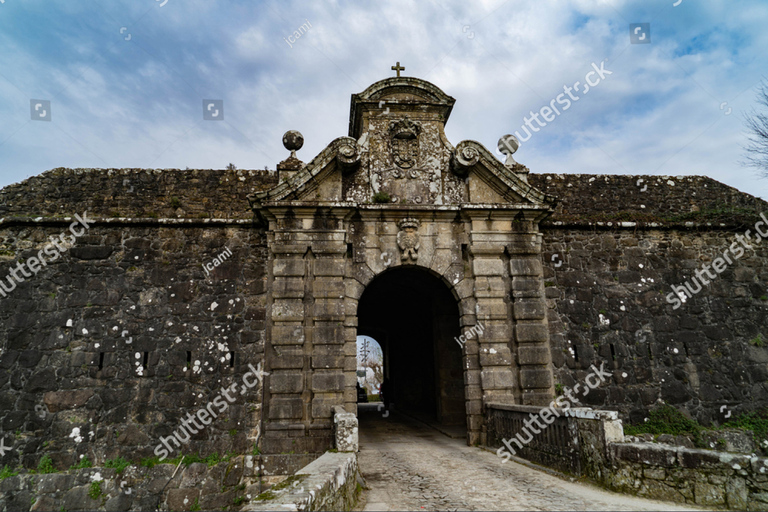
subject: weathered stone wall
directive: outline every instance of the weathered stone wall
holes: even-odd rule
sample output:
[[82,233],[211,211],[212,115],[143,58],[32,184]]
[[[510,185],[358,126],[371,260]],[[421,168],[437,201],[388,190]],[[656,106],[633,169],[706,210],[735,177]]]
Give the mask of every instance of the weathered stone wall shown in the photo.
[[[196,412],[232,383],[242,387],[243,375],[262,362],[265,324],[265,236],[248,221],[165,225],[149,218],[142,222],[97,222],[62,256],[19,285],[0,301],[0,422],[5,444],[13,449],[0,458],[0,466],[35,468],[43,454],[49,454],[56,468],[66,469],[85,454],[96,464],[122,455],[133,461],[152,456],[160,440],[179,428],[187,414]],[[235,398],[214,422],[193,436],[182,453],[251,453],[259,427],[262,387],[258,384]],[[8,218],[0,223],[0,278],[5,279],[12,266],[38,253],[49,237],[66,231],[69,225],[46,221],[9,222]],[[202,267],[228,247],[233,255],[206,276]]]
[[61,217],[87,211],[94,217],[117,218],[173,218],[204,219],[209,218],[252,219],[253,215],[247,199],[248,194],[269,188],[277,183],[277,174],[269,171],[234,170],[124,169],[73,169],[57,168],[0,190],[0,217],[24,216]]
[[612,380],[580,399],[587,405],[619,410],[634,422],[642,421],[648,409],[658,400],[684,408],[703,423],[725,419],[718,409],[725,404],[734,415],[749,409],[768,406],[768,348],[762,345],[768,338],[766,323],[768,300],[765,283],[768,278],[768,247],[764,246],[746,254],[676,310],[665,298],[672,290],[669,284],[681,284],[692,276],[694,271],[721,254],[735,239],[732,231],[596,229],[571,230],[547,228],[544,233],[545,284],[548,298],[552,355],[557,382],[570,389],[588,374],[590,365],[603,363],[613,373]]
[[551,348],[556,381],[565,388],[583,382],[591,364],[612,370],[613,380],[581,399],[583,404],[620,411],[633,422],[643,421],[649,409],[658,399],[685,409],[701,422],[724,421],[726,412],[719,411],[726,404],[731,415],[768,406],[768,357],[766,317],[768,310],[768,245],[755,245],[701,290],[677,309],[666,300],[672,286],[684,283],[706,264],[710,264],[750,228],[753,239],[760,212],[768,211],[767,203],[707,178],[691,177],[685,178],[618,176],[531,175],[532,184],[563,199],[554,216],[542,223],[544,276],[548,301]]
[[744,213],[764,210],[767,205],[760,199],[704,176],[589,175],[585,174],[531,174],[527,176],[530,184],[543,192],[556,198],[559,203],[554,214],[545,221],[545,225],[557,223],[574,224],[586,227],[598,222],[611,222],[632,221],[646,224],[653,223],[668,225],[675,223],[682,224],[687,221],[732,225],[739,223],[739,216],[733,213]]
[[152,468],[131,466],[119,473],[113,468],[89,468],[58,473],[34,475],[27,474],[10,477],[0,481],[0,510],[17,511],[42,511],[65,510],[69,512],[101,510],[124,511],[169,510],[173,511],[206,510],[238,510],[262,491],[257,459],[251,456],[242,456],[210,466],[204,463],[195,463],[178,467],[171,464],[161,464]]
[[[275,174],[264,171],[55,170],[0,191],[0,278],[6,278],[11,267],[37,253],[50,237],[68,229],[63,217],[85,212],[98,220],[66,255],[23,283],[0,302],[0,428],[12,450],[0,459],[0,465],[35,467],[43,453],[49,453],[59,469],[70,466],[84,453],[97,463],[121,455],[134,459],[151,456],[160,439],[178,429],[185,414],[206,405],[225,386],[241,382],[246,371],[263,361],[266,310],[267,244],[263,227],[254,223],[246,195],[275,185]],[[544,278],[556,382],[571,387],[584,378],[591,363],[604,362],[613,372],[613,381],[582,399],[585,404],[617,409],[637,421],[658,398],[685,408],[703,422],[718,420],[720,405],[729,405],[731,412],[768,405],[765,316],[768,305],[766,254],[764,246],[748,253],[677,311],[665,300],[670,285],[684,282],[702,263],[709,262],[756,222],[766,203],[707,178],[662,178],[629,176],[529,175],[531,184],[562,200],[554,216],[542,223]],[[261,386],[238,398],[220,418],[193,438],[184,451],[248,453],[260,431]],[[500,258],[536,278],[518,280],[511,297],[523,314],[526,297],[539,297],[539,256],[507,254],[501,242],[483,257],[473,254],[475,272],[495,301],[506,305],[510,290],[496,286]],[[285,475],[307,463],[288,446],[273,453],[275,467]],[[504,347],[514,326],[489,324],[483,341]],[[202,268],[227,247],[234,255],[207,278]],[[531,324],[545,321],[537,306],[534,316],[518,318]],[[470,393],[474,408],[469,414],[479,415],[479,394]],[[503,364],[532,364],[530,360],[502,360]],[[482,230],[485,221],[477,220],[472,229]],[[462,298],[477,290],[462,290]]]
[[658,445],[647,443],[611,443],[609,447],[610,466],[602,469],[601,483],[616,491],[651,498],[707,506],[724,506],[731,510],[765,510],[768,505],[768,458],[695,449]]
[[[558,420],[567,420],[567,428],[554,421],[536,435],[519,436],[524,417],[538,414],[532,407],[492,404],[488,409],[489,425],[494,427],[488,438],[488,445],[503,459],[519,457],[575,476],[589,479],[615,491],[655,499],[706,506],[725,506],[733,510],[765,510],[768,499],[768,458],[756,456],[642,442],[633,442],[624,437],[621,421],[616,419],[617,412],[579,409],[560,409]],[[530,441],[521,449],[510,441],[514,438]]]

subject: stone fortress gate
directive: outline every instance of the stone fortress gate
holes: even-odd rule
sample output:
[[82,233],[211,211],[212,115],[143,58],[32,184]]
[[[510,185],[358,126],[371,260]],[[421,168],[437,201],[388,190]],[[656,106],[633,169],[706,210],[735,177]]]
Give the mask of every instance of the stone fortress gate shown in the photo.
[[[518,427],[522,418],[586,379],[593,365],[612,374],[578,402],[635,425],[664,403],[708,426],[768,408],[768,243],[747,247],[682,301],[695,273],[713,264],[750,229],[768,239],[767,202],[706,177],[532,173],[512,159],[514,144],[503,136],[504,163],[476,141],[448,142],[444,130],[455,100],[427,81],[399,76],[385,79],[352,96],[348,136],[336,139],[307,164],[296,156],[304,141],[298,132],[286,132],[283,143],[292,153],[276,170],[126,169],[54,169],[0,190],[0,432],[0,467],[36,469],[45,456],[61,471],[87,458],[96,468],[121,456],[136,464],[170,450],[169,457],[227,455],[256,487],[305,467],[333,446],[335,411],[356,412],[357,335],[370,335],[382,345],[387,393],[397,409],[433,417],[444,426],[467,425],[467,443],[496,447]],[[558,423],[530,445],[529,460],[571,462],[564,470],[578,476],[581,461],[599,442],[564,431],[580,418],[557,418]],[[88,230],[46,266],[31,267],[51,238],[67,232],[75,216],[88,214]],[[192,414],[210,406],[231,385],[241,389],[217,418],[184,434]],[[0,494],[0,509],[30,504],[29,474],[16,477],[17,490]],[[160,498],[150,477],[140,509],[153,509]],[[606,485],[621,491],[623,483],[607,482],[609,464],[590,464]],[[173,490],[173,500],[193,502],[196,485]],[[199,503],[204,507],[222,509],[215,492]],[[231,488],[241,485],[235,473],[221,471]],[[13,281],[25,261],[35,273]],[[163,480],[166,469],[141,467]],[[241,387],[257,371],[260,385]],[[610,464],[630,464],[617,454]],[[692,478],[678,478],[680,485],[694,485]],[[71,492],[88,494],[86,485]]]
[[[270,374],[265,392],[264,452],[279,453],[291,450],[322,452],[329,444],[333,406],[340,405],[356,413],[356,335],[369,334],[382,344],[393,400],[399,407],[430,411],[446,424],[467,423],[467,443],[483,442],[483,402],[540,405],[551,402],[554,390],[542,271],[540,222],[553,211],[555,200],[527,183],[528,170],[508,156],[506,166],[481,144],[467,139],[454,147],[443,132],[455,100],[427,81],[409,77],[393,77],[375,83],[351,99],[349,136],[336,139],[306,165],[294,155],[304,142],[299,132],[287,132],[283,142],[293,154],[278,165],[278,185],[248,197],[256,214],[268,231],[268,284],[265,368]],[[463,348],[457,338],[472,329]]]

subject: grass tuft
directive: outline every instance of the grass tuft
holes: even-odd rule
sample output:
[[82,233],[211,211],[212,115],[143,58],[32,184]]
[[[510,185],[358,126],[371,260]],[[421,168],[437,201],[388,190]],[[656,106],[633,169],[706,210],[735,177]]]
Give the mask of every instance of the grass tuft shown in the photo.
[[56,471],[53,465],[52,460],[49,455],[45,454],[41,459],[37,467],[37,472],[43,474],[55,473]]
[[79,463],[71,466],[70,469],[83,469],[93,467],[92,463],[87,456],[83,456],[82,459],[80,459]]
[[109,459],[104,462],[104,467],[116,469],[116,474],[121,474],[131,463],[123,457],[121,456],[116,459]]

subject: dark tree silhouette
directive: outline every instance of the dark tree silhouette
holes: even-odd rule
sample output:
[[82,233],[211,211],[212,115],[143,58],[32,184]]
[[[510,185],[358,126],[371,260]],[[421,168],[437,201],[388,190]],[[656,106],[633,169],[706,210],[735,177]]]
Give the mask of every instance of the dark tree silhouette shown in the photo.
[[746,115],[745,121],[749,132],[749,142],[745,149],[747,152],[746,162],[749,166],[757,168],[763,177],[768,177],[768,79],[764,79],[760,85],[757,94],[758,109],[753,109],[750,113]]

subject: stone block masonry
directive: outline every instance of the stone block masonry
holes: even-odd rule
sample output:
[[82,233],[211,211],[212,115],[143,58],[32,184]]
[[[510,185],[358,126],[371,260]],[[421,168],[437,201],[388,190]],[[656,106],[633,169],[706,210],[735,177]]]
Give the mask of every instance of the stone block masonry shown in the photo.
[[151,510],[172,510],[176,511],[236,509],[258,496],[265,487],[261,486],[258,459],[251,456],[240,456],[227,461],[209,465],[205,463],[195,463],[187,465],[160,464],[153,467],[129,466],[119,473],[114,468],[90,468],[49,474],[13,476],[0,481],[0,510],[33,511]]
[[643,177],[640,188],[637,176],[530,175],[533,184],[564,199],[554,216],[542,223],[544,279],[555,381],[571,387],[582,379],[590,365],[604,361],[613,374],[612,381],[582,400],[588,406],[618,410],[626,421],[641,422],[658,399],[685,410],[703,424],[726,421],[724,404],[732,416],[768,406],[766,327],[762,319],[768,312],[768,248],[765,244],[755,245],[708,286],[677,309],[666,301],[671,286],[680,286],[701,267],[714,261],[741,235],[761,221],[760,213],[768,210],[768,203],[703,177]]
[[[48,454],[58,470],[70,467],[84,455],[96,464],[121,455],[136,461],[152,456],[160,437],[169,437],[189,409],[202,407],[222,388],[242,381],[250,366],[262,365],[265,322],[265,234],[237,221],[199,222],[197,226],[168,224],[159,219],[145,219],[139,222],[98,218],[63,258],[48,265],[45,278],[26,281],[0,305],[0,428],[12,450],[0,456],[0,466],[35,468],[43,454]],[[206,429],[192,436],[182,453],[251,453],[256,442],[261,412],[261,385],[245,394]],[[11,262],[37,252],[50,236],[62,232],[63,219],[0,221],[0,271],[5,271]],[[200,263],[219,253],[227,243],[234,256],[215,269],[216,279],[207,281]],[[69,436],[77,428],[80,436]]]
[[80,237],[84,235],[89,227],[89,220],[86,211],[82,216],[75,214],[76,220],[69,225],[69,230],[72,234],[65,239],[65,233],[61,233],[57,237],[51,236],[49,242],[35,255],[31,256],[23,263],[19,262],[16,266],[11,268],[5,280],[0,279],[0,294],[3,298],[16,289],[17,285],[36,274],[50,262],[58,260],[76,241]]

